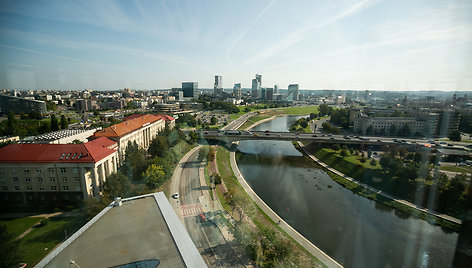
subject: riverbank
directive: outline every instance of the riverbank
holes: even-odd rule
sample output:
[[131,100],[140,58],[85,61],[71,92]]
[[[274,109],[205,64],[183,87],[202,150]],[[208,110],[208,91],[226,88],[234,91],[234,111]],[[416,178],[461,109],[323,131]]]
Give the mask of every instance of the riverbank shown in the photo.
[[[329,267],[342,267],[334,261],[326,261],[330,256],[323,256],[318,252],[319,257],[312,253],[312,249],[308,245],[309,241],[304,238],[300,239],[291,235],[289,232],[297,232],[278,217],[274,218],[272,214],[266,212],[271,209],[266,205],[256,201],[251,193],[247,189],[248,185],[241,184],[240,178],[242,177],[237,167],[234,152],[230,152],[225,148],[219,147],[216,155],[219,171],[228,192],[223,195],[217,194],[221,202],[227,204],[226,208],[230,214],[236,212],[239,216],[235,217],[237,222],[234,229],[234,236],[250,253],[250,255],[256,254],[256,263],[262,259],[267,258],[266,254],[274,254],[277,259],[277,266],[320,267],[325,265]],[[270,245],[269,249],[259,248],[258,244]],[[277,251],[272,253],[270,248],[272,248]]]
[[396,208],[401,211],[422,219],[432,224],[440,226],[458,232],[461,224],[461,220],[455,218],[444,214],[440,214],[425,208],[421,208],[405,200],[402,200],[383,192],[368,185],[361,183],[331,167],[321,161],[312,154],[308,153],[305,149],[303,144],[299,141],[293,144],[303,153],[309,157],[320,167],[326,170],[332,179],[344,187],[352,191],[352,192],[390,207]]
[[287,223],[266,204],[252,189],[246,181],[242,175],[237,165],[236,160],[235,153],[233,150],[230,154],[230,162],[232,170],[237,179],[241,186],[251,198],[272,221],[277,223],[280,228],[296,242],[324,264],[330,267],[343,267],[341,265],[320,249],[308,240]]

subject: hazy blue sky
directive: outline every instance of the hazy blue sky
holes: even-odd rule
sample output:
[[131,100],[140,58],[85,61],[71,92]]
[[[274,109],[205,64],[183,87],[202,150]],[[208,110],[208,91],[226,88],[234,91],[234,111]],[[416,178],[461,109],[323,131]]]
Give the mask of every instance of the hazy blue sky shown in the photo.
[[403,0],[329,1],[285,1],[228,0],[210,1],[106,1],[102,0],[86,1],[13,1],[1,0],[0,5],[0,88],[30,89],[116,89],[120,88],[147,89],[180,87],[182,81],[199,81],[199,87],[212,87],[215,73],[223,76],[223,87],[228,88],[239,82],[245,87],[250,87],[255,73],[262,73],[262,86],[269,87],[278,84],[285,89],[289,83],[299,83],[302,89],[316,89],[441,90],[472,90],[472,1]]

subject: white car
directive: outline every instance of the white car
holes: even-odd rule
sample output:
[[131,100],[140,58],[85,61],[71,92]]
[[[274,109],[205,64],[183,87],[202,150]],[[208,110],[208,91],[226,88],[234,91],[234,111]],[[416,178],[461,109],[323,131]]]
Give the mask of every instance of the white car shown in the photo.
[[178,199],[179,198],[179,194],[177,193],[176,193],[171,196],[171,197],[175,199]]

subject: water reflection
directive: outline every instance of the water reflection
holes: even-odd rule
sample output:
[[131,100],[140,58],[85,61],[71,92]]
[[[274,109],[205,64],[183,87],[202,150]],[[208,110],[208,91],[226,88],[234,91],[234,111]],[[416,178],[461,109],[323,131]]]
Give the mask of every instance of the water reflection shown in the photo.
[[[425,264],[431,267],[451,267],[457,237],[457,233],[446,233],[439,227],[357,195],[335,183],[325,172],[313,167],[313,163],[294,148],[290,141],[244,141],[239,144],[237,156],[238,165],[243,175],[254,190],[271,208],[308,239],[345,266],[350,267],[420,267]],[[290,125],[298,117],[284,117],[259,125],[256,130],[286,131]]]

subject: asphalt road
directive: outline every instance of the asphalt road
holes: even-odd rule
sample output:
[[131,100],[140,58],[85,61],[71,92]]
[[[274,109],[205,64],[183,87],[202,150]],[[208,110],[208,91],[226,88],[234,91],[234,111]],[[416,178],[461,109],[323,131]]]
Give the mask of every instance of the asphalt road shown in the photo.
[[[210,213],[203,213],[203,209],[199,199],[202,197],[202,189],[205,191],[207,186],[201,187],[199,176],[199,170],[201,163],[197,160],[198,154],[198,149],[188,159],[182,166],[182,171],[180,177],[179,193],[180,211],[183,219],[184,225],[194,243],[209,267],[243,267],[231,247],[226,241],[217,226],[212,222]],[[208,221],[202,222],[199,217],[203,214]]]

